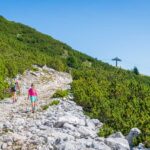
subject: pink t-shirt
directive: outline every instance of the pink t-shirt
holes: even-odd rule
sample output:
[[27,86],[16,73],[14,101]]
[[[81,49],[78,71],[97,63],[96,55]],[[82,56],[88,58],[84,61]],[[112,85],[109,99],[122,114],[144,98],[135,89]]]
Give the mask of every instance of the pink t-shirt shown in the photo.
[[37,91],[34,89],[30,88],[28,92],[29,96],[37,96]]

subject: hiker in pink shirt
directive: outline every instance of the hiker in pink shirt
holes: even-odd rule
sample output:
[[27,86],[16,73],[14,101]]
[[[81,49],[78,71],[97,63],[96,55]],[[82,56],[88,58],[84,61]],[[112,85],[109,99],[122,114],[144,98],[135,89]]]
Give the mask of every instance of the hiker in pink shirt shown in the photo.
[[37,92],[33,83],[32,82],[31,87],[28,91],[28,101],[30,99],[32,107],[32,113],[34,113],[37,100],[38,100],[38,96]]

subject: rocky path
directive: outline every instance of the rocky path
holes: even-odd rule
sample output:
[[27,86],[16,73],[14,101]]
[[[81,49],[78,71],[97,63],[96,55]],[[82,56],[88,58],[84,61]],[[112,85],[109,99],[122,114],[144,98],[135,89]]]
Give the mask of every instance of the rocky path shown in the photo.
[[[0,149],[7,150],[129,150],[129,146],[128,142],[123,135],[119,132],[106,138],[98,137],[97,133],[99,129],[103,124],[96,119],[91,119],[87,116],[83,114],[82,108],[76,104],[73,100],[73,96],[70,95],[64,98],[55,98],[60,103],[57,105],[51,106],[46,110],[42,110],[41,106],[49,104],[50,102],[54,100],[52,97],[56,90],[61,89],[71,89],[69,84],[73,81],[70,75],[66,73],[58,72],[52,69],[45,67],[37,69],[39,70],[35,72],[30,71],[26,71],[24,75],[20,75],[19,78],[22,89],[22,94],[18,99],[17,103],[13,104],[10,98],[0,102]],[[27,92],[29,87],[31,83],[35,83],[39,94],[38,109],[37,107],[36,113],[32,114],[30,111],[30,103],[27,99]]]
[[[72,81],[72,79],[70,75],[66,73],[58,72],[52,69],[45,67],[37,69],[39,70],[35,72],[31,71],[27,71],[22,75],[18,76],[20,85],[21,87],[21,96],[18,96],[18,99],[16,103],[12,103],[11,97],[0,102],[0,127],[1,131],[0,135],[1,135],[0,139],[1,148],[4,149],[12,149],[8,146],[8,144],[6,148],[6,143],[2,142],[3,140],[3,136],[7,136],[7,134],[18,133],[14,130],[20,124],[22,124],[22,121],[27,122],[31,122],[29,121],[36,119],[41,110],[42,112],[41,106],[48,104],[51,100],[51,96],[59,89],[65,90],[66,89],[70,89],[70,85],[69,85]],[[31,111],[30,101],[27,100],[27,92],[32,82],[33,82],[36,86],[39,96],[37,111],[37,113],[33,114],[29,111]],[[24,126],[21,126],[20,128],[20,129]]]
[[6,118],[11,118],[17,114],[23,112],[21,113],[25,113],[27,111],[25,110],[30,110],[30,103],[27,99],[27,92],[32,82],[33,83],[36,85],[37,90],[39,94],[39,98],[38,105],[40,109],[40,106],[45,104],[49,102],[50,101],[50,97],[54,94],[57,89],[69,89],[70,87],[70,85],[69,85],[72,81],[72,79],[70,75],[66,73],[61,73],[49,68],[45,67],[44,69],[40,68],[38,68],[39,71],[34,72],[30,71],[26,71],[24,75],[21,75],[17,78],[19,78],[19,82],[21,86],[21,96],[18,97],[18,102],[13,104],[11,99],[10,98],[0,102],[0,117],[1,115],[0,122],[2,123],[6,121]]

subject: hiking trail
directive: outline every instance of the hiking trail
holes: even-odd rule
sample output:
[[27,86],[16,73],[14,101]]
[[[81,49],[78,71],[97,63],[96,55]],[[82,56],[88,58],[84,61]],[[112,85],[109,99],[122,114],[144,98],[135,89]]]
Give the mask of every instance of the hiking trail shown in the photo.
[[[52,95],[58,90],[67,90],[71,88],[72,78],[70,74],[56,71],[52,69],[45,66],[41,68],[36,66],[35,65],[36,71],[27,71],[22,75],[18,75],[18,78],[21,89],[21,96],[19,96],[16,103],[12,103],[12,99],[8,98],[0,102],[0,150],[65,150],[120,150],[130,150],[128,142],[123,135],[119,132],[112,135],[107,138],[102,137],[98,137],[97,133],[103,124],[99,120],[95,119],[90,119],[88,116],[84,115],[82,107],[78,106],[73,100],[73,96],[70,94],[64,98],[52,98]],[[39,95],[37,106],[35,113],[31,113],[31,105],[29,100],[27,100],[27,94],[30,87],[31,83],[34,83]],[[41,107],[47,105],[55,99],[59,101],[59,105],[50,106],[47,110],[43,110]]]

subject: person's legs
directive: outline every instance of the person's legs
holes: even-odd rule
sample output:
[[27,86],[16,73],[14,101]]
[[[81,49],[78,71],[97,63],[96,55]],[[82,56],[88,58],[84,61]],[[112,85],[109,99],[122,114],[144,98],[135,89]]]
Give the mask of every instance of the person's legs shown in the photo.
[[35,97],[35,108],[37,105],[37,101],[38,101],[37,97]]
[[14,104],[14,92],[12,92],[12,98]]
[[35,97],[33,96],[30,97],[32,106],[32,111],[34,114],[35,108]]
[[12,93],[12,97],[13,103],[16,102],[16,92],[14,90]]
[[34,114],[35,108],[35,102],[32,102],[32,111]]
[[17,95],[15,91],[14,94],[14,101],[17,102]]

